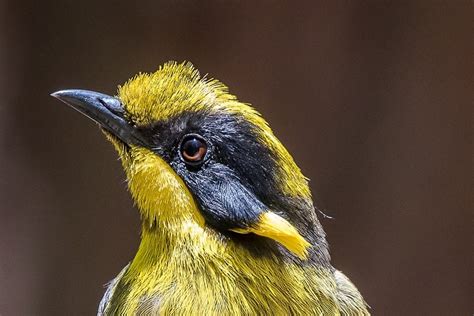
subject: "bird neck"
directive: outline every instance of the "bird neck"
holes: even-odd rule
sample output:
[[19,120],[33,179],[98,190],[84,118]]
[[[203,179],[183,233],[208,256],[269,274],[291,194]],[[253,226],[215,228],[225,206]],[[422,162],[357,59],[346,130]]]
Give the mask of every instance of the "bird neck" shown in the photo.
[[300,314],[310,314],[322,306],[335,309],[335,285],[330,270],[309,264],[298,264],[290,260],[283,260],[275,256],[259,256],[229,239],[218,236],[216,232],[191,221],[186,221],[171,227],[143,224],[141,243],[137,253],[124,276],[122,282],[127,289],[122,292],[126,296],[122,310],[132,314],[144,309],[149,310],[159,308],[159,313],[175,312],[179,308],[179,314],[195,314],[199,311],[205,314],[221,314],[222,310],[216,310],[224,306],[228,314],[253,314],[263,311],[269,313],[286,314],[290,311]]
[[147,221],[143,222],[142,226],[141,241],[138,251],[130,267],[129,271],[141,271],[145,268],[162,264],[162,260],[166,260],[167,264],[172,263],[174,259],[178,256],[180,261],[189,258],[212,256],[216,249],[226,246],[211,231],[194,220],[190,218],[185,220],[158,224],[156,221],[151,224]]

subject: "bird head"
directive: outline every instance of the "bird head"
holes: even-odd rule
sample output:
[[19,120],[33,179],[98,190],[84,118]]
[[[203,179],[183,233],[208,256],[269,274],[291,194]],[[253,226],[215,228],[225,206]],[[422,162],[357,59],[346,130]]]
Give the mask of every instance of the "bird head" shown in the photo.
[[276,137],[262,116],[247,104],[238,101],[222,83],[201,76],[191,64],[170,62],[159,68],[155,73],[138,75],[119,87],[117,97],[84,90],[61,90],[53,95],[97,122],[117,150],[125,171],[129,188],[146,228],[173,231],[179,226],[197,227],[212,232],[224,241],[271,248],[275,251],[305,260],[312,246],[322,234],[312,203],[307,181],[286,149]]

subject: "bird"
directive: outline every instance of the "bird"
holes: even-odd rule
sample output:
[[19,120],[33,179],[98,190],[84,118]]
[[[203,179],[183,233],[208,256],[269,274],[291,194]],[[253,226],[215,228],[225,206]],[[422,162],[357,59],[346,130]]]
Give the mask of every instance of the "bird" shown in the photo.
[[332,266],[325,233],[318,218],[307,179],[287,150],[274,134],[266,120],[251,105],[239,101],[223,83],[200,73],[191,63],[170,61],[160,66],[156,72],[139,73],[118,88],[117,96],[81,89],[61,90],[51,94],[97,123],[118,154],[125,173],[127,185],[141,219],[141,238],[136,255],[108,285],[98,309],[98,315],[369,315],[369,307],[356,287],[343,273]]

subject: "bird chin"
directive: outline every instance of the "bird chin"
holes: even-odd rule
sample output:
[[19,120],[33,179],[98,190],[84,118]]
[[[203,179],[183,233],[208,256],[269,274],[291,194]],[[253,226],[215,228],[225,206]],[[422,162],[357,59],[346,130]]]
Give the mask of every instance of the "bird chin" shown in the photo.
[[130,146],[108,131],[102,128],[101,129],[107,140],[111,142],[118,153],[123,163],[127,163],[126,162],[130,157]]

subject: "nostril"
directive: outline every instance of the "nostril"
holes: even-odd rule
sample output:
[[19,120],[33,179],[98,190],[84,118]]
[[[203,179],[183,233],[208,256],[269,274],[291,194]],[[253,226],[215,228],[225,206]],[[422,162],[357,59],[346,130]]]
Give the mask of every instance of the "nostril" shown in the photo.
[[124,112],[123,107],[121,103],[118,99],[111,97],[101,97],[97,98],[100,103],[114,114],[122,116]]

